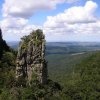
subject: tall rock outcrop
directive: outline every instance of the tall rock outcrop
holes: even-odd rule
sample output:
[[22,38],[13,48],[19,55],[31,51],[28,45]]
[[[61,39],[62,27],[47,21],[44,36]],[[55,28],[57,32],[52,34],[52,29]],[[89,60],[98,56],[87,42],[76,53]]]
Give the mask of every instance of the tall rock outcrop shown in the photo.
[[2,57],[2,55],[4,51],[10,51],[10,49],[5,40],[3,40],[2,36],[2,32],[0,28],[0,60]]
[[17,59],[16,73],[16,77],[17,79],[22,78],[26,79],[29,84],[30,84],[33,79],[33,81],[36,80],[41,84],[46,84],[47,82],[47,63],[45,59],[45,36],[43,34],[42,30],[38,29],[38,30],[32,32],[30,35],[26,36],[23,37],[22,40],[19,45]]

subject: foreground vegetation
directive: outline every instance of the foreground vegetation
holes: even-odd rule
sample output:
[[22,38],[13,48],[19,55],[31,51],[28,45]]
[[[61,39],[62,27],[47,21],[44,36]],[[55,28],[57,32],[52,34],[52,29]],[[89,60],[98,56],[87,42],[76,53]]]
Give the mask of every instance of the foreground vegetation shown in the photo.
[[[0,100],[99,100],[100,98],[100,52],[90,52],[79,55],[60,55],[56,54],[56,57],[53,53],[53,55],[48,55],[47,54],[46,59],[48,59],[49,75],[50,79],[51,79],[54,81],[48,80],[48,84],[43,86],[39,84],[36,83],[36,81],[32,82],[32,86],[30,87],[31,86],[20,87],[20,88],[16,86],[15,74],[15,70],[16,64],[15,66],[16,56],[16,52],[12,50],[9,51],[3,51],[3,53],[2,57],[0,61]],[[20,81],[23,82],[24,84],[24,81]],[[60,84],[60,85],[58,84],[59,82]]]

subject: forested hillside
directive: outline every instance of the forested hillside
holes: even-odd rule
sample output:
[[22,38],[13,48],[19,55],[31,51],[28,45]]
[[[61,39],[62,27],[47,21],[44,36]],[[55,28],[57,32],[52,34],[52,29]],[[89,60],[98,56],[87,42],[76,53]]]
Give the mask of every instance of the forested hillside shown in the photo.
[[82,60],[80,64],[77,64],[71,72],[66,78],[65,80],[65,77],[63,81],[64,83],[64,89],[62,94],[63,96],[62,95],[63,99],[61,100],[100,100],[100,52],[96,52],[98,53],[95,53],[83,60]]
[[11,87],[14,83],[14,79],[15,75],[14,77],[15,70],[15,66],[16,56],[16,51],[15,51],[8,46],[5,40],[3,40],[2,36],[2,32],[0,28],[0,91],[3,91],[1,89],[5,87]]

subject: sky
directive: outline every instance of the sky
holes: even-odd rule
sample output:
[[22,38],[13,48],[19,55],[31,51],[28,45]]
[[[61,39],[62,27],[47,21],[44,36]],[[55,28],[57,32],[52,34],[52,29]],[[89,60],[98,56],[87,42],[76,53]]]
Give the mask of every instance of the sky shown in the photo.
[[61,42],[72,41],[91,42],[100,42],[100,0],[0,0],[0,26],[2,30],[3,36],[3,38],[7,41],[19,41],[21,40],[19,39],[25,35],[31,34],[29,33],[33,31],[31,30],[42,29],[45,35],[46,39],[46,41],[51,42]]

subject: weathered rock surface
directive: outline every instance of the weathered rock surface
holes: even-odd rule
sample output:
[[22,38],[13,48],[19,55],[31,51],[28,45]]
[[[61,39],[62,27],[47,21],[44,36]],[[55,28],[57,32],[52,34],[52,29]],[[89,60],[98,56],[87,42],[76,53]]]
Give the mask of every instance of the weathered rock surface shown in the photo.
[[17,59],[16,73],[16,77],[17,79],[22,77],[22,78],[26,79],[29,84],[30,84],[32,80],[36,80],[41,84],[46,84],[47,82],[47,63],[45,59],[45,36],[44,36],[42,31],[39,29],[35,31],[34,31],[29,35],[22,38],[22,40],[19,45]]

